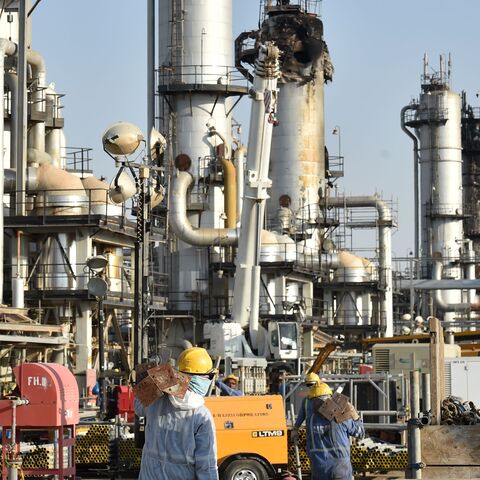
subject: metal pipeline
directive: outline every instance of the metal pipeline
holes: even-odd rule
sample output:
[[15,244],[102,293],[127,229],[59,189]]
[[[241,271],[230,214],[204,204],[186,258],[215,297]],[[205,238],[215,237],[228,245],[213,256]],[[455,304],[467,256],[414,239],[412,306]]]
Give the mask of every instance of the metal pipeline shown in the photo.
[[[442,291],[437,289],[433,293],[433,298],[436,306],[445,312],[469,312],[474,305],[470,303],[460,303],[454,304],[445,302],[442,296]],[[437,260],[433,264],[432,277],[436,280],[442,280],[443,263]]]
[[226,158],[222,157],[221,159],[224,175],[224,208],[227,219],[225,223],[227,228],[235,228],[237,223],[237,194],[236,190],[237,186],[236,179],[236,170],[234,164]]
[[421,462],[421,442],[420,429],[421,421],[419,420],[420,408],[420,396],[419,375],[419,371],[410,371],[410,410],[411,414],[408,423],[408,465],[406,477],[413,479],[422,479],[422,474],[421,469],[423,468],[423,464]]
[[418,170],[419,160],[419,150],[418,146],[419,142],[417,137],[409,130],[407,128],[405,124],[405,113],[409,110],[417,110],[419,105],[413,104],[405,106],[401,110],[401,129],[412,139],[414,146],[413,150],[414,154],[414,230],[414,258],[419,258],[419,208],[419,174]]
[[226,138],[213,126],[209,128],[209,137],[217,136],[221,139],[222,144],[216,148],[218,157],[219,157],[223,168],[224,178],[224,210],[227,218],[226,223],[226,228],[235,228],[237,223],[237,208],[236,204],[237,200],[236,187],[236,172],[234,164],[227,158],[227,152],[228,148],[226,142]]
[[237,211],[237,219],[240,219],[242,210],[244,190],[244,185],[245,181],[244,176],[244,166],[245,158],[247,154],[247,149],[244,145],[240,145],[234,152],[234,163],[236,170],[237,196],[237,201],[236,205]]
[[[64,161],[62,158],[62,137],[64,134],[63,129],[57,128],[53,128],[45,135],[45,150],[48,155],[50,155],[52,164],[57,167],[65,169]],[[61,108],[60,100],[54,89],[49,86],[46,90],[46,99],[47,119],[50,115],[54,118],[58,118]]]
[[190,173],[183,171],[177,171],[177,174],[172,177],[171,182],[169,195],[170,209],[169,223],[172,230],[178,237],[181,240],[191,245],[198,246],[235,246],[238,241],[238,231],[234,228],[197,228],[193,227],[187,215],[187,196],[188,190],[194,180]]
[[17,137],[18,133],[17,128],[17,121],[18,99],[18,78],[16,74],[12,73],[5,73],[5,82],[7,86],[11,93],[11,108],[10,115],[11,113],[10,130],[10,166],[13,170],[16,168],[17,156]]
[[147,32],[147,111],[147,143],[148,147],[147,150],[150,161],[151,159],[151,138],[152,130],[155,126],[155,80],[156,76],[155,65],[155,44],[156,40],[155,33],[155,0],[147,0],[147,24],[146,28]]
[[376,196],[356,196],[354,197],[330,197],[327,201],[327,206],[332,206],[342,208],[351,208],[372,207],[377,209],[379,220],[378,224],[379,238],[379,256],[380,280],[382,289],[380,297],[380,308],[381,306],[380,318],[381,326],[385,327],[385,336],[393,336],[393,306],[392,273],[391,233],[392,219],[391,210],[385,201]]
[[[32,115],[42,113],[44,110],[44,96],[43,91],[46,86],[46,68],[44,59],[38,52],[31,50],[27,50],[27,64],[31,66],[32,72],[32,79],[37,81],[36,88],[32,92]],[[31,147],[40,152],[45,152],[45,122],[38,119],[37,118],[30,129],[32,142],[31,143]]]
[[[4,161],[4,116],[2,113],[0,121],[0,173],[2,177],[0,180],[0,197],[1,201],[0,222],[0,264],[3,265],[4,249],[4,218],[3,207],[4,185],[4,172],[5,168]],[[17,49],[15,43],[5,39],[0,39],[0,92],[4,92],[5,86],[4,69],[5,71],[5,57],[6,55],[10,56],[15,54]],[[3,304],[3,268],[0,268],[0,304]]]

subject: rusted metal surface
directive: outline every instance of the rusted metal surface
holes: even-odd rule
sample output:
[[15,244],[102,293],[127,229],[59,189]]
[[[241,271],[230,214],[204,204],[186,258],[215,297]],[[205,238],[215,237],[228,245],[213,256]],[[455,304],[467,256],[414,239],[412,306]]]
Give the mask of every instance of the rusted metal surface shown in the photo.
[[421,429],[421,439],[422,461],[427,467],[434,466],[443,466],[447,467],[462,466],[473,466],[480,467],[480,425],[441,425],[439,426],[427,426]]
[[473,402],[469,401],[462,402],[459,398],[451,396],[442,401],[441,410],[441,425],[473,425],[480,424],[480,411]]
[[187,390],[188,385],[190,381],[190,377],[176,370],[169,364],[163,364],[159,365],[147,363],[136,366],[137,378],[137,383],[134,388],[135,397],[146,407],[151,404],[165,393],[183,398]]

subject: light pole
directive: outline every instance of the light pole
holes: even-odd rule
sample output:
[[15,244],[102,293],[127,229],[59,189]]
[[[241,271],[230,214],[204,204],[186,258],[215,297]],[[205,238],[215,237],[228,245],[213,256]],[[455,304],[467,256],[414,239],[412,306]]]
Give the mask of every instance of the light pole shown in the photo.
[[[161,180],[163,169],[161,165],[163,153],[166,147],[166,142],[163,136],[153,128],[150,134],[150,154],[151,164],[146,162],[145,155],[140,163],[130,162],[129,157],[138,150],[140,144],[145,142],[143,133],[135,125],[125,122],[118,122],[107,129],[103,136],[102,141],[104,151],[115,160],[116,164],[120,163],[121,167],[110,184],[109,197],[115,203],[122,203],[135,196],[137,197],[136,222],[136,234],[134,244],[134,295],[133,318],[133,362],[132,369],[143,361],[148,355],[148,338],[146,334],[146,326],[148,315],[148,253],[150,222],[150,210],[163,200],[164,192]],[[151,175],[156,177],[156,188],[151,187]]]
[[339,160],[341,157],[341,130],[340,126],[336,125],[333,130],[332,133],[333,135],[337,135],[338,137],[338,154]]
[[95,297],[97,302],[98,336],[98,353],[99,373],[98,377],[100,406],[100,413],[106,414],[106,400],[105,377],[105,356],[104,333],[104,312],[103,301],[108,289],[107,281],[103,278],[105,269],[108,264],[108,260],[106,256],[102,255],[98,255],[86,259],[86,265],[90,271],[94,276],[88,282],[87,286],[89,294]]

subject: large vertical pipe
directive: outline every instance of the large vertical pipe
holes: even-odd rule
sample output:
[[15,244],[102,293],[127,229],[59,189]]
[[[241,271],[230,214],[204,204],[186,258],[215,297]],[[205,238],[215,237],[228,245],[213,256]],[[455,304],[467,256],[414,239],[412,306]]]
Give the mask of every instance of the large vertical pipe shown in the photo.
[[234,156],[234,162],[236,170],[237,194],[237,219],[240,219],[242,210],[244,191],[244,186],[245,182],[244,175],[244,167],[245,157],[247,153],[247,149],[244,145],[240,145],[235,151]]
[[32,79],[37,84],[31,88],[33,88],[32,94],[32,116],[37,114],[37,117],[30,128],[31,143],[29,146],[41,153],[45,153],[45,122],[40,120],[38,116],[42,114],[45,110],[46,69],[44,58],[39,53],[29,49],[27,52],[27,64],[31,66],[32,72]]
[[410,110],[417,110],[419,105],[407,105],[401,109],[401,129],[413,140],[413,156],[414,178],[414,258],[418,259],[420,250],[419,243],[420,242],[419,237],[420,226],[419,217],[419,175],[418,168],[419,158],[418,139],[411,131],[406,128],[405,121],[405,113]]
[[431,409],[431,403],[430,380],[430,373],[422,373],[422,395],[423,407],[422,409],[424,413],[429,412]]
[[419,412],[420,413],[419,371],[410,371],[410,404],[411,416],[409,421],[408,430],[409,435],[408,440],[408,465],[406,478],[413,479],[422,479],[421,464],[421,447]]
[[151,134],[152,130],[155,126],[155,57],[155,0],[148,0],[147,9],[147,144],[148,148],[147,149],[149,160],[151,160],[151,153],[150,149],[151,139]]
[[10,143],[10,168],[16,169],[17,155],[17,137],[18,133],[17,129],[18,125],[17,123],[18,105],[18,79],[17,74],[9,73],[5,75],[5,81],[7,86],[11,93],[11,109],[10,136],[11,134]]
[[[4,114],[0,115],[0,173],[2,178],[0,180],[0,265],[3,265],[0,268],[0,304],[3,303],[3,281],[4,247],[4,171],[5,167],[4,158]],[[5,66],[5,55],[12,55],[16,52],[16,47],[14,43],[4,39],[0,39],[0,90],[2,101],[3,103],[3,95],[5,84],[4,74]]]
[[17,124],[17,148],[16,175],[17,194],[16,197],[16,215],[21,216],[25,215],[26,209],[26,194],[25,190],[27,147],[27,89],[26,85],[27,75],[27,36],[26,32],[27,26],[27,8],[30,0],[20,0],[19,5],[19,35],[17,67],[18,83],[18,101]]

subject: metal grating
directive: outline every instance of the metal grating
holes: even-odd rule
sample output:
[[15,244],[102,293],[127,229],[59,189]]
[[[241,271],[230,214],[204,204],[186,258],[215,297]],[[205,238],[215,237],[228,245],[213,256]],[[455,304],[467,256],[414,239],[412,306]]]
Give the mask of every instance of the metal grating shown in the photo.
[[376,373],[385,372],[389,373],[390,369],[390,351],[387,349],[379,349],[374,349],[374,368]]

